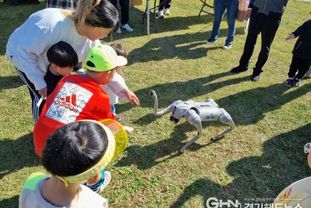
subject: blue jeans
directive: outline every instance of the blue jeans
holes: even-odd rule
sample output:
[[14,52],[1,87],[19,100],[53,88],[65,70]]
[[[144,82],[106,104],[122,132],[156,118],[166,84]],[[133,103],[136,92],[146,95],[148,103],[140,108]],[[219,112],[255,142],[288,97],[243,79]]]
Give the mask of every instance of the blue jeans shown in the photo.
[[219,30],[220,26],[225,10],[227,10],[227,15],[228,31],[227,35],[226,44],[231,44],[233,41],[236,30],[235,23],[236,14],[238,6],[238,1],[236,0],[215,0],[214,3],[214,19],[212,33],[210,37],[210,40],[215,41],[218,37]]

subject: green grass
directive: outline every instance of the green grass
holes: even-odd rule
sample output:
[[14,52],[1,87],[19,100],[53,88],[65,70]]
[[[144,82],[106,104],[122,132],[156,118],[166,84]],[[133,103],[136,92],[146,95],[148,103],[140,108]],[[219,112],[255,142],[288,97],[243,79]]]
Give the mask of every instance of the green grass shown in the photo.
[[[141,25],[141,17],[144,5],[131,9],[131,23],[136,31],[131,34],[124,32],[120,35],[114,34],[113,39],[124,43],[129,52],[129,64],[123,71],[128,85],[141,99],[141,107],[134,107],[127,103],[119,104],[117,110],[126,117],[121,123],[135,127],[135,133],[130,136],[130,144],[123,156],[111,169],[113,176],[112,182],[103,193],[113,207],[204,207],[205,200],[212,195],[224,200],[230,199],[247,200],[258,197],[265,198],[273,198],[287,185],[310,174],[303,151],[303,145],[311,140],[311,112],[310,108],[311,94],[311,80],[303,80],[302,87],[289,89],[281,83],[286,79],[291,57],[291,51],[295,41],[285,42],[283,38],[309,17],[310,4],[290,0],[273,44],[270,56],[265,66],[261,81],[257,83],[248,81],[251,71],[237,75],[232,75],[227,71],[237,64],[243,49],[246,36],[242,34],[244,23],[237,23],[238,31],[232,50],[221,50],[227,29],[226,21],[222,23],[221,36],[217,43],[211,46],[204,44],[212,28],[213,17],[205,15],[198,17],[200,1],[179,0],[173,3],[171,16],[159,21],[159,33],[154,33],[153,23],[150,36],[146,36],[145,25]],[[17,207],[19,194],[25,179],[33,171],[43,170],[38,159],[34,154],[32,135],[33,123],[30,111],[30,100],[27,89],[23,86],[15,72],[12,64],[4,58],[5,47],[9,34],[33,12],[43,7],[43,3],[39,5],[7,6],[0,3],[0,125],[0,207]],[[236,129],[216,143],[210,143],[208,139],[224,128],[222,124],[204,124],[203,136],[182,155],[177,154],[178,149],[190,138],[196,134],[195,130],[184,120],[175,125],[169,121],[169,114],[157,119],[152,115],[152,100],[148,93],[149,89],[155,89],[158,93],[160,107],[164,107],[178,99],[201,101],[212,98],[232,115],[237,125]],[[259,53],[260,37],[252,59],[252,67]]]

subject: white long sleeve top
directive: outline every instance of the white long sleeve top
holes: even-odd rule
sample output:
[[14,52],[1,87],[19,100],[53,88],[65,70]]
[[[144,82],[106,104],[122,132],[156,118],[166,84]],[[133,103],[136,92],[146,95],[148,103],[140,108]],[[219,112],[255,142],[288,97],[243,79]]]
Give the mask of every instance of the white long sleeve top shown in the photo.
[[123,93],[122,91],[128,89],[128,87],[125,82],[124,78],[118,73],[115,73],[112,79],[108,84],[104,85],[102,85],[102,87],[106,92],[109,96],[110,100],[110,104],[113,105],[118,103],[118,98],[120,98],[122,100],[126,100],[127,98]]
[[87,55],[89,49],[95,45],[100,43],[99,40],[95,41],[91,41],[86,37],[80,36],[76,30],[73,20],[68,16],[68,12],[69,11],[55,8],[48,8],[39,11],[33,14],[19,27],[12,33],[6,46],[6,56],[11,59],[17,69],[25,73],[27,77],[34,85],[37,90],[47,87],[43,77],[46,72],[48,64],[49,64],[46,53],[50,46],[60,41],[64,41],[71,45],[77,54],[80,63]]

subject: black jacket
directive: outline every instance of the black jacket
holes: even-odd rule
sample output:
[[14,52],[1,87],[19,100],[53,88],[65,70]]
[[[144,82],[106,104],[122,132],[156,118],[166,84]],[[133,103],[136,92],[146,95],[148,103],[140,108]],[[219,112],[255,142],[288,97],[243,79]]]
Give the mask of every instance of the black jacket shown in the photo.
[[275,15],[281,17],[283,13],[288,2],[288,0],[251,0],[250,2],[250,6],[248,7],[255,8],[258,13],[262,13],[268,15]]
[[297,41],[294,47],[293,52],[294,56],[304,59],[311,60],[311,20],[309,20],[305,22],[293,32],[293,34],[295,37],[299,36]]

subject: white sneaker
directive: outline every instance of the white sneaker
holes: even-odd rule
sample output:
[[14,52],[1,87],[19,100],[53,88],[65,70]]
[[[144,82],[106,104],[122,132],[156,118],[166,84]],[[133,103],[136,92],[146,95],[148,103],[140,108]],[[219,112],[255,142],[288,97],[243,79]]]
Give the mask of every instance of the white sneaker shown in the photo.
[[123,33],[122,32],[120,27],[119,26],[115,32],[119,34]]
[[164,12],[165,11],[161,10],[159,12],[158,10],[157,17],[159,18],[164,17]]
[[305,74],[303,78],[308,79],[306,78],[311,78],[311,67],[308,72]]
[[133,28],[130,27],[129,24],[126,24],[122,26],[122,28],[129,32],[133,32],[134,31]]
[[301,85],[301,80],[296,78],[293,80],[293,86],[298,87],[302,86]]
[[228,44],[226,43],[223,47],[223,48],[228,50],[229,49],[232,47],[232,44]]
[[260,79],[260,75],[254,76],[252,74],[251,79],[251,81],[256,82],[258,82]]
[[164,10],[164,14],[166,15],[170,15],[170,9],[168,8]]

